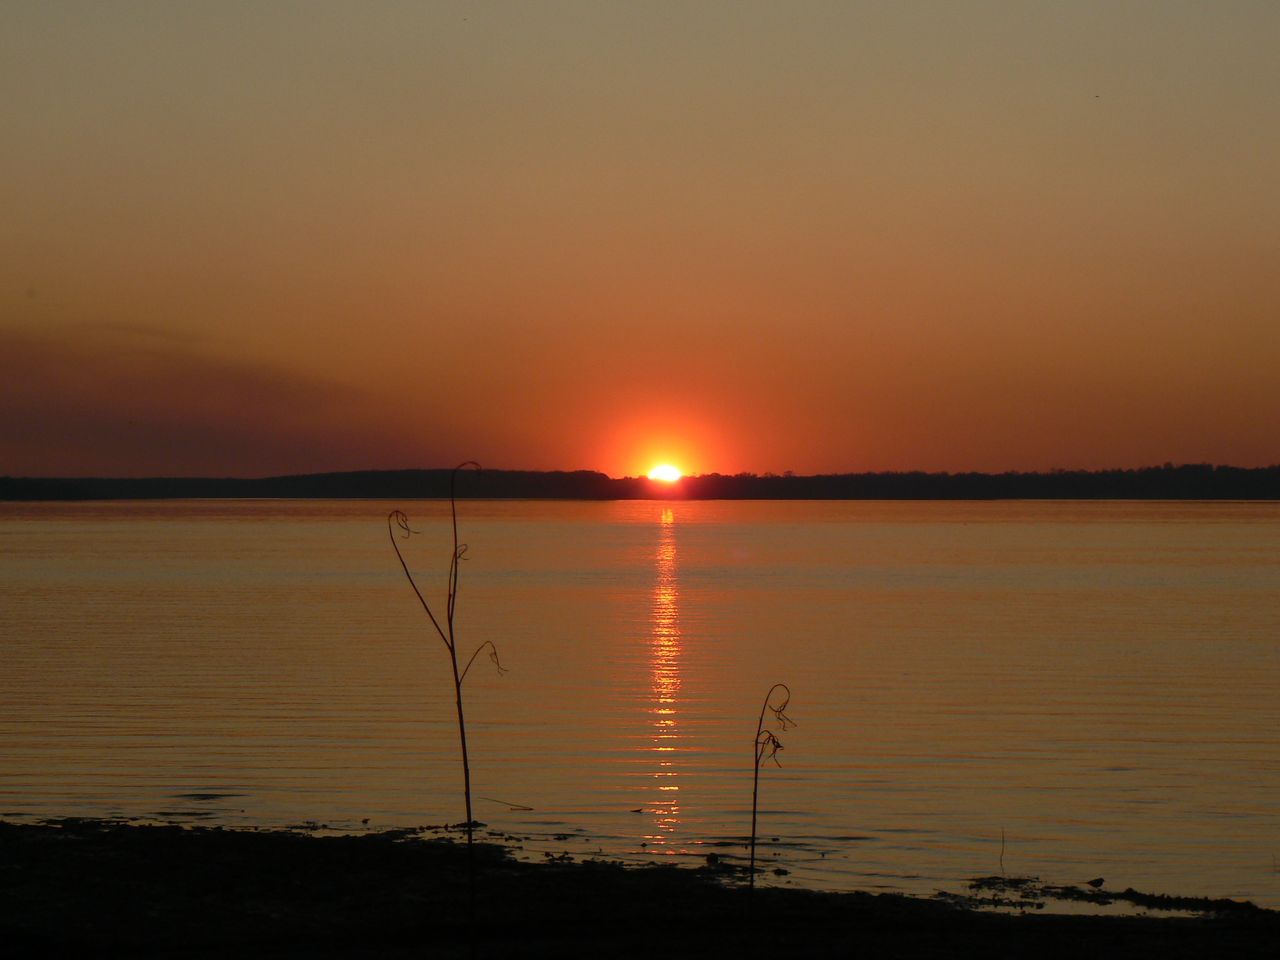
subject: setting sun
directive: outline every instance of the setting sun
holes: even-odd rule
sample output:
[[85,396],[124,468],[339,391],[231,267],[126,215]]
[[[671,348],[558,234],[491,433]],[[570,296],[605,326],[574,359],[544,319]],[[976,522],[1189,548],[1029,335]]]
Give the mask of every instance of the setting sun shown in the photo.
[[669,464],[661,464],[652,468],[648,474],[648,479],[671,483],[673,483],[682,478],[682,472],[676,467]]

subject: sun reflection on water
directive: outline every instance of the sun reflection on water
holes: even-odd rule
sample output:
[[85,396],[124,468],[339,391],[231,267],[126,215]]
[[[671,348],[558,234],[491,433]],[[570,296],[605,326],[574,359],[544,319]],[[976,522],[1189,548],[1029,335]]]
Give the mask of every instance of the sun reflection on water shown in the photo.
[[657,767],[654,777],[657,795],[645,808],[654,815],[653,825],[646,839],[651,846],[671,845],[680,823],[679,787],[674,759],[679,739],[678,695],[681,687],[680,663],[681,647],[678,605],[678,586],[674,516],[671,507],[664,507],[660,517],[659,540],[655,558],[656,576],[650,619],[650,666],[652,686],[652,715],[651,750],[656,755]]

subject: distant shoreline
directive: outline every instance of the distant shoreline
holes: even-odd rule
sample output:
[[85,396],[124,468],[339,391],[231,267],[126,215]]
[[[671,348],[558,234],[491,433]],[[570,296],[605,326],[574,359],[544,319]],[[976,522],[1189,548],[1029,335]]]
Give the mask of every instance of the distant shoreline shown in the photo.
[[[456,490],[459,499],[658,500],[1003,500],[1007,499],[1108,500],[1280,500],[1280,466],[1250,468],[1199,464],[1122,470],[983,473],[888,472],[802,476],[754,474],[688,476],[671,485],[641,477],[615,479],[595,471],[545,471],[489,470],[459,474]],[[70,478],[0,477],[0,501],[154,500],[159,499],[408,499],[449,497],[451,469],[412,469],[321,473],[258,478],[173,477],[132,478]]]

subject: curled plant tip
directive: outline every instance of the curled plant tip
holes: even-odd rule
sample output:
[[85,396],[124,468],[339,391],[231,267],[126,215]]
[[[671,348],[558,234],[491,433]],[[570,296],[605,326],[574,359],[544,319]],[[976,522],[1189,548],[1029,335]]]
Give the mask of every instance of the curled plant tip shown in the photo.
[[[790,694],[789,688],[782,684],[777,684],[770,692],[769,698],[766,699],[766,707],[775,717],[781,730],[784,731],[796,725],[795,721],[786,715],[785,711],[789,704]],[[776,706],[770,701],[775,690],[782,690],[782,702]]]
[[757,742],[757,765],[771,760],[779,769],[781,765],[777,758],[777,753],[783,749],[783,745],[772,731],[766,729],[762,731]]
[[468,544],[463,543],[459,545],[455,553],[455,560],[460,561],[466,559],[466,555],[468,550]]
[[412,529],[409,524],[409,520],[406,514],[397,509],[392,511],[388,518],[389,524],[393,521],[402,533],[403,537],[407,538],[412,535],[419,532]]

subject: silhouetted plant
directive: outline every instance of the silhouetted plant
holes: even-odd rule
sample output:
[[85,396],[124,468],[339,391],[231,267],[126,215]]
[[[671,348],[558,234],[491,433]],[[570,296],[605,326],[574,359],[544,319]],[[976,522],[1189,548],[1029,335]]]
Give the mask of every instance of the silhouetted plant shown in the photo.
[[403,570],[421,605],[449,654],[454,689],[464,782],[465,824],[468,849],[473,845],[473,822],[470,772],[462,692],[462,684],[479,654],[487,648],[491,659],[500,674],[505,671],[500,662],[497,649],[492,641],[486,640],[477,647],[460,671],[455,630],[455,620],[459,567],[467,552],[467,544],[459,544],[456,505],[456,479],[459,472],[468,467],[481,468],[473,461],[467,461],[454,468],[450,481],[450,498],[453,546],[448,575],[446,607],[442,623],[432,610],[410,571],[397,542],[396,531],[405,539],[417,531],[411,529],[407,515],[398,509],[388,514],[388,530],[392,544]]
[[[759,774],[762,764],[771,760],[778,766],[777,753],[784,748],[774,731],[764,726],[766,713],[771,712],[776,720],[779,731],[785,731],[796,724],[785,713],[791,694],[788,686],[778,682],[772,686],[764,699],[757,726],[754,742],[754,776],[753,783],[749,867],[748,873],[750,890],[754,889]],[[775,692],[781,701],[775,705]]]

